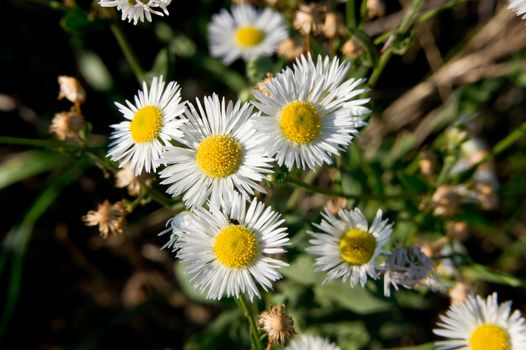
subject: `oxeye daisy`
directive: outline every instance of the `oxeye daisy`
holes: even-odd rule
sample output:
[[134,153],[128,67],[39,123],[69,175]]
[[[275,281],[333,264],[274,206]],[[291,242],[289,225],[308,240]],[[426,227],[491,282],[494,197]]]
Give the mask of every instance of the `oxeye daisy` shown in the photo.
[[295,337],[285,349],[286,350],[340,350],[340,347],[330,342],[326,339],[318,336],[306,335],[302,335]]
[[186,137],[177,140],[185,147],[166,147],[161,160],[167,167],[159,173],[164,180],[160,183],[170,185],[166,192],[175,196],[183,194],[183,199],[187,207],[194,208],[204,205],[208,198],[212,205],[219,205],[223,202],[229,202],[235,192],[241,193],[245,199],[254,194],[254,190],[265,192],[264,188],[258,184],[270,171],[272,159],[268,157],[264,147],[262,137],[256,132],[253,121],[258,115],[250,104],[226,102],[224,98],[220,101],[216,94],[204,98],[204,108],[197,98],[197,110],[192,104],[186,114],[188,121],[181,129]]
[[209,42],[211,54],[222,59],[225,64],[229,64],[240,57],[246,60],[257,57],[264,56],[270,56],[275,52],[280,43],[288,37],[287,30],[284,23],[283,17],[279,13],[267,8],[260,11],[249,5],[246,4],[232,7],[232,15],[225,8],[218,14],[214,15],[208,29]]
[[522,19],[526,19],[526,0],[509,0],[509,8],[515,12],[518,17],[519,15]]
[[296,167],[312,169],[325,163],[332,164],[332,156],[344,151],[358,132],[357,128],[366,125],[361,116],[370,112],[364,105],[369,99],[356,98],[367,90],[359,86],[366,80],[362,79],[346,79],[350,64],[334,59],[318,57],[316,64],[309,55],[296,59],[293,69],[287,68],[270,80],[262,83],[268,92],[266,95],[259,91],[253,91],[256,99],[253,103],[262,113],[262,117],[257,126],[261,134],[266,136],[266,146],[279,165],[285,164],[289,169]]
[[373,222],[370,226],[360,210],[357,208],[353,210],[340,209],[337,218],[326,209],[320,224],[312,224],[322,232],[307,232],[313,239],[309,240],[310,246],[305,250],[320,257],[315,259],[316,271],[327,271],[327,276],[323,283],[340,278],[345,282],[349,281],[352,287],[359,283],[363,287],[367,280],[367,276],[377,280],[376,261],[379,255],[383,253],[383,247],[389,241],[392,230],[392,224],[388,224],[388,220],[382,220],[382,213],[379,209]]
[[187,234],[181,235],[175,245],[178,252],[177,256],[187,265],[186,272],[190,275],[195,287],[202,292],[206,291],[208,299],[220,299],[225,296],[230,297],[237,297],[245,293],[251,301],[255,296],[260,297],[258,286],[262,287],[265,291],[272,288],[272,282],[281,278],[281,274],[276,269],[289,265],[269,255],[280,254],[285,252],[283,247],[289,244],[286,228],[281,226],[284,221],[276,211],[253,199],[247,209],[247,202],[237,194],[227,208],[223,207],[212,206],[209,210],[200,207],[193,212],[190,225],[186,228]]
[[497,300],[497,294],[493,293],[485,300],[479,296],[470,295],[463,303],[451,305],[446,314],[440,316],[439,328],[432,330],[435,334],[448,339],[434,343],[438,350],[452,350],[456,349],[477,350],[519,350],[526,349],[526,331],[525,320],[517,309],[511,314],[511,302],[509,301],[499,304]]
[[181,103],[180,88],[176,82],[170,82],[166,87],[162,77],[154,77],[149,89],[144,81],[143,87],[134,98],[135,105],[126,100],[126,106],[119,103],[115,104],[126,120],[120,123],[111,126],[114,130],[110,137],[112,141],[108,155],[112,159],[119,162],[121,168],[129,162],[136,175],[140,175],[144,171],[148,172],[156,170],[157,166],[156,162],[162,153],[162,147],[169,144],[172,139],[183,136],[179,128],[186,120],[181,117],[185,110],[185,103]]
[[152,14],[163,16],[162,12],[155,10],[158,7],[163,10],[164,14],[168,15],[167,7],[171,2],[171,0],[100,0],[99,5],[103,7],[117,7],[117,10],[121,10],[121,19],[129,22],[133,21],[135,26],[139,21],[144,22],[145,17],[148,22],[152,22]]

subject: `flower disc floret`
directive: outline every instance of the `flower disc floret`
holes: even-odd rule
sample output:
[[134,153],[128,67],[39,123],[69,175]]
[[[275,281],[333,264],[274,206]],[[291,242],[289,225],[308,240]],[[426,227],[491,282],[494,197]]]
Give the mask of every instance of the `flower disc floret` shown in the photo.
[[162,113],[160,109],[154,106],[146,106],[141,108],[136,112],[130,125],[130,130],[133,140],[137,143],[150,142],[157,138],[162,127]]
[[351,229],[344,234],[340,240],[339,247],[342,260],[352,265],[360,266],[369,262],[374,254],[376,246],[376,240],[373,235],[365,231],[357,229]]
[[263,31],[254,26],[244,26],[237,29],[235,36],[235,40],[238,45],[244,47],[248,48],[257,45],[263,41],[265,36]]
[[241,161],[242,151],[241,145],[233,137],[224,135],[215,135],[205,138],[200,144],[196,152],[196,158],[197,164],[203,173],[214,178],[223,178],[235,173],[238,169]]
[[238,225],[230,225],[223,229],[216,237],[214,247],[214,252],[220,263],[227,267],[237,269],[249,266],[253,261],[257,254],[258,248],[258,244],[254,233],[245,227]]
[[484,324],[479,326],[475,329],[471,335],[470,340],[470,344],[471,350],[510,350],[510,338],[508,332],[501,327],[494,324]]
[[306,102],[300,101],[296,101],[285,106],[282,111],[279,122],[281,130],[286,138],[290,141],[300,144],[307,144],[312,142],[320,135],[321,125],[321,120],[315,107]]

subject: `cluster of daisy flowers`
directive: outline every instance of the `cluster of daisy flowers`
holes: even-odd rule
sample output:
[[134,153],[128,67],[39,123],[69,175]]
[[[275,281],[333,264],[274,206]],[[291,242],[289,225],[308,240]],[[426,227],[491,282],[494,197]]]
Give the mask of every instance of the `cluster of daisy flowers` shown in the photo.
[[[165,82],[163,77],[155,77],[149,85],[145,82],[133,101],[116,105],[126,120],[114,126],[108,156],[131,174],[129,179],[153,172],[158,174],[169,195],[180,197],[188,209],[168,221],[169,240],[163,248],[171,248],[182,262],[195,288],[211,299],[246,296],[251,300],[261,297],[261,290],[268,291],[281,276],[279,269],[289,265],[282,260],[290,243],[283,217],[256,197],[267,192],[263,183],[274,172],[274,164],[289,169],[313,170],[332,163],[335,156],[345,152],[366,122],[368,99],[360,97],[367,91],[363,79],[347,79],[350,64],[333,58],[300,55],[292,65],[259,84],[250,103],[228,101],[214,94],[192,102],[181,100],[181,89],[176,82]],[[320,223],[314,223],[315,230],[307,232],[310,238],[307,252],[315,256],[315,270],[326,273],[325,283],[338,278],[352,287],[365,285],[368,279],[384,278],[384,295],[389,296],[392,288],[426,286],[434,290],[441,287],[433,272],[434,262],[418,247],[400,247],[390,250],[386,248],[391,238],[392,226],[379,209],[370,225],[359,208],[341,209],[336,215],[325,209]],[[470,295],[464,302],[451,306],[433,332],[448,339],[436,343],[437,349],[506,350],[526,349],[526,328],[518,310],[512,313],[510,303],[498,304],[495,293],[486,299]],[[211,54],[228,64],[240,58],[245,60],[272,55],[289,35],[282,15],[270,9],[259,10],[243,4],[214,15],[208,31]],[[167,7],[172,0],[100,0],[100,6],[115,7],[122,12],[122,19],[135,22],[153,19],[151,15],[168,14]],[[262,315],[261,323],[271,338],[282,344],[295,333],[292,321],[281,307],[274,307],[269,314]],[[340,349],[325,339],[303,334],[292,341],[286,349]],[[123,210],[104,203],[102,209],[124,221]],[[520,16],[524,13],[523,1],[511,0],[510,5]],[[103,221],[94,212],[84,218],[90,224]],[[279,330],[272,329],[276,317],[281,321]],[[106,231],[116,230],[108,220]]]

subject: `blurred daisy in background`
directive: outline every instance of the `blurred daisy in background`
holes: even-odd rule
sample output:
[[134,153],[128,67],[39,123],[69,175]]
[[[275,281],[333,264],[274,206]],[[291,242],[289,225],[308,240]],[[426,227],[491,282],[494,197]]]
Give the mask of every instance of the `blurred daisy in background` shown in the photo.
[[176,82],[170,82],[166,87],[162,77],[154,77],[149,88],[143,81],[143,89],[139,91],[134,100],[135,105],[126,99],[126,106],[119,103],[115,103],[119,110],[127,120],[111,126],[114,130],[110,136],[111,142],[108,155],[113,161],[118,161],[121,168],[129,162],[136,175],[140,175],[143,171],[147,172],[155,171],[158,166],[156,162],[161,156],[163,146],[169,145],[174,138],[184,136],[179,127],[186,121],[182,116],[185,110],[185,103],[181,103],[180,88]]
[[518,16],[522,17],[523,19],[526,18],[526,0],[509,0],[509,8],[514,11],[517,15]]
[[255,129],[253,120],[259,114],[253,112],[253,107],[249,104],[226,102],[224,97],[221,102],[216,94],[204,98],[204,108],[197,98],[197,110],[192,104],[186,114],[189,121],[181,129],[185,136],[177,140],[185,147],[166,147],[160,162],[168,166],[160,172],[160,176],[165,180],[160,183],[171,185],[166,191],[174,196],[183,194],[183,200],[186,206],[192,209],[204,205],[209,198],[211,205],[220,205],[224,202],[230,202],[235,191],[240,193],[245,200],[256,191],[265,193],[265,189],[258,184],[267,174],[272,172],[272,159],[268,157],[264,147],[262,138]]
[[[148,22],[152,22],[152,14],[163,16],[163,12],[168,15],[167,7],[171,2],[171,0],[100,0],[99,5],[103,7],[117,7],[117,10],[121,11],[121,20],[126,20],[131,23],[133,21],[135,26],[139,21],[144,22],[145,17]],[[160,8],[164,12],[156,11],[155,8]]]
[[507,301],[499,305],[497,298],[497,293],[493,293],[485,300],[479,296],[470,295],[465,302],[451,306],[445,315],[440,316],[439,328],[433,330],[434,333],[447,339],[435,343],[438,350],[452,350],[456,349],[477,350],[521,350],[526,349],[526,330],[525,321],[518,309],[511,314],[511,302]]
[[280,166],[284,164],[289,169],[295,168],[312,169],[325,163],[332,164],[332,156],[344,151],[358,133],[358,128],[366,125],[362,118],[371,111],[364,106],[369,100],[357,97],[367,90],[361,86],[365,79],[346,79],[351,64],[344,62],[340,63],[339,59],[319,56],[315,64],[309,54],[308,56],[302,56],[296,60],[292,69],[288,67],[271,79],[262,83],[266,93],[255,90],[254,94],[257,100],[252,103],[263,113],[256,126],[262,135],[265,135],[267,149]]
[[326,339],[318,336],[306,335],[300,335],[295,337],[285,349],[288,350],[341,350],[340,347],[332,343]]
[[229,64],[238,58],[242,58],[245,60],[262,56],[270,56],[275,52],[280,43],[288,37],[287,29],[284,21],[282,15],[268,8],[263,10],[259,10],[249,5],[245,4],[232,7],[232,14],[224,9],[218,14],[214,15],[208,29],[209,43],[210,49],[212,56],[221,58],[225,64]]
[[382,254],[384,245],[389,241],[392,231],[392,224],[388,224],[388,220],[382,220],[382,211],[379,209],[370,228],[366,219],[360,210],[357,208],[353,210],[339,210],[337,218],[327,210],[322,214],[323,218],[320,224],[312,224],[323,232],[306,232],[314,238],[309,240],[311,246],[306,249],[309,253],[320,256],[315,259],[316,271],[327,271],[327,276],[323,283],[340,278],[345,282],[349,281],[353,288],[357,283],[364,287],[368,276],[377,279],[376,262],[377,258]]
[[272,288],[272,282],[281,278],[281,274],[276,270],[289,264],[270,256],[285,253],[284,246],[289,244],[286,228],[281,225],[285,222],[279,214],[255,199],[253,199],[247,209],[247,202],[237,194],[227,207],[218,208],[213,205],[209,211],[201,207],[195,210],[190,218],[191,222],[186,229],[188,234],[181,235],[175,245],[178,252],[177,256],[187,267],[185,271],[189,274],[195,288],[202,292],[206,291],[208,299],[220,299],[225,296],[230,297],[238,297],[242,294],[247,295],[251,301],[255,297],[260,297],[258,285],[266,291]]

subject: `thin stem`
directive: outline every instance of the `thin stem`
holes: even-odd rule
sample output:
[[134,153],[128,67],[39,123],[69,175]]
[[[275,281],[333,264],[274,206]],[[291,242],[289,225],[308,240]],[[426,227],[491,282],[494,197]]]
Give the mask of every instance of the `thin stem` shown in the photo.
[[367,15],[368,11],[367,6],[367,0],[362,0],[360,10],[360,22],[359,29],[362,30],[364,29],[366,20],[367,20]]
[[137,79],[140,84],[144,79],[145,74],[133,50],[126,37],[119,24],[113,23],[110,27],[120,47],[123,52],[126,59],[130,65]]
[[253,350],[258,350],[262,349],[261,341],[260,340],[255,319],[249,309],[246,303],[244,296],[239,296],[241,297],[235,298],[236,302],[241,308],[245,317],[246,317],[249,323],[251,344]]
[[76,144],[65,143],[65,142],[54,140],[46,140],[36,139],[22,138],[14,137],[0,136],[0,144],[22,145],[27,146],[40,147],[44,148],[53,149],[61,148],[71,150],[79,150],[83,148],[83,146]]
[[318,187],[304,182],[296,178],[291,176],[287,176],[285,181],[295,186],[303,188],[310,192],[314,193],[318,193],[330,196],[347,198],[357,200],[378,200],[382,201],[387,200],[398,200],[403,198],[407,199],[411,199],[416,197],[407,194],[387,195],[358,194],[350,194],[331,190]]
[[357,26],[356,16],[355,5],[355,0],[347,0],[346,5],[346,18],[347,26],[350,28],[356,28]]

